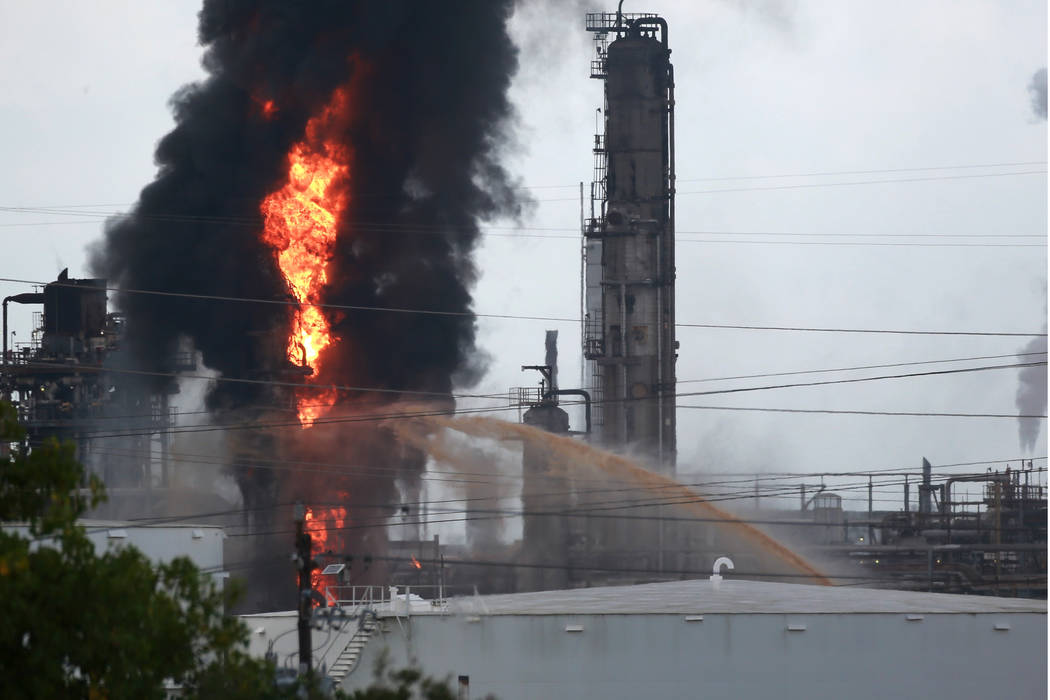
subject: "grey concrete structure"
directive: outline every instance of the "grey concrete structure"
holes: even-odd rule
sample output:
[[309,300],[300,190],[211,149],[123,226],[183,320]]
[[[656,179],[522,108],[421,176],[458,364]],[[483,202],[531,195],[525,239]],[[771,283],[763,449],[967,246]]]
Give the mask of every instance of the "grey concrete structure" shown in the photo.
[[[177,523],[145,525],[132,522],[82,519],[78,523],[85,528],[86,535],[99,553],[125,546],[134,546],[154,563],[166,563],[177,557],[187,556],[199,569],[211,575],[220,585],[227,575],[224,569],[224,546],[225,534],[223,528],[215,526]],[[27,524],[4,524],[2,529],[19,533],[23,537],[29,537]],[[46,546],[49,540],[45,538],[38,543]]]
[[[413,664],[434,677],[468,678],[470,698],[492,693],[502,700],[545,698],[646,699],[667,698],[897,698],[948,699],[989,697],[1046,698],[1046,601],[752,582],[699,580],[631,586],[478,597],[451,601],[445,606],[401,603],[378,610],[378,626],[354,654],[356,670],[342,679],[345,690],[368,685],[376,661],[383,655],[394,668]],[[336,650],[328,649],[325,657],[337,658]]]
[[[586,225],[584,354],[591,363],[592,391],[601,409],[596,425],[599,440],[607,447],[641,452],[666,472],[674,472],[676,444],[675,395],[675,315],[673,107],[673,78],[666,22],[654,15],[625,15],[599,13],[587,15],[587,28],[598,36],[598,57],[591,76],[605,80],[604,133],[595,137],[595,182],[592,188],[592,215]],[[604,38],[610,33],[616,37],[610,44]]]

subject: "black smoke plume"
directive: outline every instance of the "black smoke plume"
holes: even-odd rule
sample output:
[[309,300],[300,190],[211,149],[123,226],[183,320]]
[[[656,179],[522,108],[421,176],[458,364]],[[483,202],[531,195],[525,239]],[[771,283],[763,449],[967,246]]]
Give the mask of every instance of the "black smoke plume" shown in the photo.
[[[459,317],[353,311],[330,315],[336,335],[352,342],[352,352],[332,351],[328,364],[341,382],[386,388],[449,391],[453,376],[465,384],[479,372],[470,291],[475,275],[471,257],[480,219],[518,213],[521,202],[498,158],[512,114],[506,91],[517,66],[517,52],[506,31],[512,1],[472,0],[455,3],[315,1],[206,0],[200,14],[199,32],[208,79],[180,89],[171,100],[177,125],[156,147],[158,173],[130,214],[110,223],[92,258],[93,271],[128,291],[118,296],[128,322],[127,346],[140,369],[167,372],[180,335],[190,338],[208,366],[234,378],[273,372],[284,358],[281,343],[268,347],[261,336],[287,337],[291,308],[280,305],[153,296],[129,291],[150,290],[283,301],[290,297],[270,249],[260,242],[260,201],[284,182],[288,148],[303,136],[304,126],[336,89],[361,72],[352,121],[343,136],[353,152],[349,210],[342,223],[336,258],[332,261],[326,303],[464,312]],[[215,407],[262,400],[266,387],[220,383],[209,399]],[[276,109],[268,119],[262,106],[270,100]]]
[[[350,505],[350,520],[376,522],[388,514],[375,505],[397,503],[396,477],[403,486],[423,469],[422,453],[398,444],[392,432],[344,426],[298,430],[278,383],[297,380],[284,352],[295,308],[285,302],[293,300],[270,247],[262,242],[260,202],[287,182],[289,148],[304,138],[306,123],[323,109],[337,89],[351,85],[349,117],[328,128],[351,152],[349,176],[341,184],[348,196],[322,302],[326,304],[454,312],[439,315],[361,310],[324,310],[336,340],[321,356],[320,384],[445,393],[478,380],[485,361],[476,347],[471,289],[477,275],[472,259],[481,221],[501,216],[519,216],[526,203],[499,159],[514,122],[507,91],[517,67],[517,51],[506,28],[515,4],[510,0],[461,0],[455,3],[347,0],[205,0],[198,21],[207,79],[181,88],[171,99],[176,125],[156,146],[157,174],[128,214],[107,223],[104,238],[92,252],[92,269],[120,287],[117,302],[127,319],[124,347],[136,369],[154,373],[156,391],[171,390],[177,351],[188,338],[207,366],[227,378],[262,380],[258,383],[218,382],[207,396],[208,407],[219,415],[257,421],[274,415],[263,410],[285,402],[284,426],[269,430],[229,431],[228,454],[245,502],[244,524],[251,532],[281,531],[291,524],[289,501],[372,504],[359,511]],[[249,591],[248,609],[273,606],[274,590],[295,592],[284,573],[255,575],[274,581],[272,591]],[[361,529],[364,534],[339,546],[377,554],[376,530]],[[286,539],[257,542],[254,555],[287,551]],[[357,401],[375,405],[376,395],[340,396],[350,413]],[[241,299],[231,300],[143,294],[138,290]]]

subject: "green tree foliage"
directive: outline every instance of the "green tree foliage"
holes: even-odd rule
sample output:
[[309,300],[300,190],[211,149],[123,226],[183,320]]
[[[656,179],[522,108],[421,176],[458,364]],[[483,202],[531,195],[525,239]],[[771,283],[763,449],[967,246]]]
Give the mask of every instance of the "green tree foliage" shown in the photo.
[[0,697],[163,698],[165,681],[181,683],[189,697],[275,698],[272,668],[246,655],[247,630],[238,621],[223,614],[226,596],[185,557],[155,566],[139,551],[129,546],[99,554],[76,519],[104,498],[103,486],[95,477],[87,478],[74,457],[73,446],[52,441],[28,449],[11,404],[0,402],[0,521],[28,525],[28,537],[9,530],[0,532]]
[[[74,458],[73,446],[52,441],[28,448],[12,405],[0,401],[0,523],[26,525],[28,537],[10,528],[0,531],[0,698],[165,698],[165,684],[177,683],[185,698],[267,699],[331,697],[315,678],[304,684],[277,684],[274,664],[247,655],[248,630],[240,621],[223,613],[232,593],[221,590],[186,557],[155,565],[133,546],[98,553],[77,518],[105,498],[103,485],[94,476],[88,477]],[[409,699],[450,700],[455,696],[447,685],[423,678],[419,672],[411,669],[378,675],[374,686],[348,696],[357,700]]]

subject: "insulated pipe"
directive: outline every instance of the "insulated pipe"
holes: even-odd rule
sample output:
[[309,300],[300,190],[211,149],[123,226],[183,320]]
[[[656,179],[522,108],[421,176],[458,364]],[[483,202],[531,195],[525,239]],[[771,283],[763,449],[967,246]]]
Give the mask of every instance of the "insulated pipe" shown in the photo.
[[30,304],[35,303],[40,304],[44,303],[44,293],[26,293],[8,296],[3,299],[2,304],[2,331],[3,335],[2,348],[2,356],[0,356],[0,366],[6,366],[8,363],[8,303],[13,302],[23,304]]
[[666,20],[660,17],[641,17],[630,23],[630,30],[637,30],[644,25],[658,25],[661,31],[661,41],[665,48],[668,46],[668,26]]
[[586,433],[589,434],[592,426],[591,421],[591,398],[589,393],[582,389],[558,389],[556,390],[548,391],[543,398],[546,399],[553,396],[572,395],[581,396],[584,400]]

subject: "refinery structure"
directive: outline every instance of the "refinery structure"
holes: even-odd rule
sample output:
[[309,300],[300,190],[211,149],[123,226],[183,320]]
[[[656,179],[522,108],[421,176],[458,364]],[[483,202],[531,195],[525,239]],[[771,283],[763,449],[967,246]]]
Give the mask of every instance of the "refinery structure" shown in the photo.
[[591,185],[590,218],[586,219],[584,257],[585,283],[583,353],[591,369],[592,393],[597,405],[595,435],[600,445],[615,449],[635,451],[666,473],[673,474],[676,454],[675,372],[678,344],[675,335],[675,254],[674,75],[666,21],[654,14],[588,13],[585,27],[595,37],[595,57],[591,64],[591,77],[604,82],[604,133],[594,135],[594,179]]
[[[456,680],[462,697],[686,697],[701,688],[705,696],[768,697],[790,686],[790,697],[883,697],[904,686],[906,696],[950,698],[997,692],[1008,683],[1021,698],[1046,694],[1047,469],[1027,459],[963,471],[916,456],[914,471],[780,477],[705,474],[702,489],[681,484],[699,473],[677,459],[676,363],[681,349],[675,331],[675,89],[668,22],[656,13],[588,12],[584,27],[595,41],[589,77],[603,82],[602,131],[594,136],[589,215],[581,218],[581,336],[584,386],[567,386],[559,379],[557,330],[519,359],[537,384],[510,390],[519,423],[455,416],[452,377],[473,343],[471,309],[445,315],[439,298],[418,332],[441,340],[429,355],[402,338],[408,328],[344,301],[362,292],[354,276],[327,262],[348,251],[336,235],[351,197],[340,190],[354,157],[334,136],[352,132],[354,91],[367,89],[368,70],[336,90],[301,117],[303,137],[282,145],[279,173],[260,191],[263,229],[250,260],[267,259],[270,288],[135,297],[135,276],[114,264],[117,280],[59,278],[4,299],[0,398],[14,403],[31,446],[51,437],[74,442],[80,460],[106,483],[110,501],[92,514],[109,546],[129,536],[163,560],[178,551],[205,551],[209,570],[242,578],[249,595],[240,610],[251,632],[252,652],[296,669],[309,662],[346,690],[365,686],[381,656]],[[172,333],[142,324],[154,305],[173,319],[190,318],[202,298],[224,305],[239,296],[258,303],[217,331],[194,319]],[[463,541],[443,541],[427,529],[446,512],[427,496],[426,476],[446,474],[462,506]],[[467,250],[423,240],[427,262],[404,276],[437,286]],[[355,322],[387,343],[365,348],[349,368],[338,355]],[[9,344],[8,308],[12,303],[37,308],[29,340]],[[169,543],[133,520],[162,520],[186,512],[189,503],[205,525],[175,526]],[[874,643],[897,674],[893,688],[856,680],[870,673],[866,650]],[[383,262],[391,227],[364,230],[352,253]],[[174,406],[190,380],[210,381],[204,409],[179,413]],[[485,483],[495,452],[516,461],[510,490]],[[411,201],[386,205],[365,199],[355,217],[413,216]],[[251,129],[283,119],[280,103],[252,96]],[[327,640],[322,651],[302,659],[303,624]],[[196,451],[209,430],[225,459],[207,463]],[[511,520],[520,522],[520,537],[505,533]],[[417,303],[410,288],[397,304]]]

